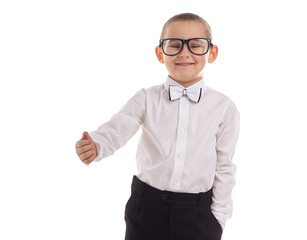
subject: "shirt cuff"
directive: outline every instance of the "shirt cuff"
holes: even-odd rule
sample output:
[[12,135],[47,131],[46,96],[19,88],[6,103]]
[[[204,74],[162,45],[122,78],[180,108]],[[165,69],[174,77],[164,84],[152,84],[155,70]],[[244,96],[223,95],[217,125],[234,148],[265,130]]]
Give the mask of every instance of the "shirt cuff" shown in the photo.
[[100,145],[98,143],[94,142],[96,149],[97,155],[95,159],[93,161],[97,162],[101,160],[102,158],[102,151]]
[[103,157],[102,149],[100,145],[97,140],[98,140],[95,135],[96,134],[90,133],[90,135],[94,142],[96,149],[97,156],[96,157],[93,161],[97,162],[101,160]]
[[219,212],[213,211],[211,210],[213,215],[214,215],[217,220],[222,227],[223,231],[224,229],[226,224],[227,216],[224,214]]

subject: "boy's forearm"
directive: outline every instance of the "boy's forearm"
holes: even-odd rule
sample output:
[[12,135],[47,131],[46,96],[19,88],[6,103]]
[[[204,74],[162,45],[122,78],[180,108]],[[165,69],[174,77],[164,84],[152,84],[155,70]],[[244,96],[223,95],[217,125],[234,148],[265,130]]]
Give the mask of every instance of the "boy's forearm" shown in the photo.
[[220,126],[219,132],[217,136],[216,151],[217,156],[216,165],[216,170],[214,182],[213,187],[213,196],[212,211],[224,228],[227,219],[231,217],[232,213],[232,200],[231,198],[232,190],[235,184],[235,179],[236,167],[233,162],[233,158],[238,137],[239,133],[239,120],[240,118],[239,113],[233,103],[230,104],[225,114],[223,121]]
[[135,96],[130,99],[124,107],[107,122],[99,127],[96,131],[91,132],[90,134],[94,141],[97,149],[97,156],[95,162],[114,154],[114,152],[127,143],[135,133],[136,133],[143,122],[144,115],[145,111],[145,95],[144,90],[140,90]]

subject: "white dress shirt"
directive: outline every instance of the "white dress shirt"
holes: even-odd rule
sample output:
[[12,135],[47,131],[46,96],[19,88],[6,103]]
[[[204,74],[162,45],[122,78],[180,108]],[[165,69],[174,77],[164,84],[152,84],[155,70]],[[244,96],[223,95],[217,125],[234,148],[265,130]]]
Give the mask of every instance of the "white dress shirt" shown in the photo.
[[222,226],[224,227],[227,218],[231,216],[232,210],[231,192],[235,182],[236,167],[232,161],[239,130],[239,114],[234,103],[226,96],[204,85],[203,79],[188,88],[201,87],[203,92],[198,104],[188,99],[186,95],[177,100],[171,101],[169,97],[169,86],[174,85],[183,88],[180,84],[168,77],[165,83],[147,89],[143,89],[136,93],[119,112],[111,118],[111,120],[102,125],[95,131],[90,134],[96,144],[98,151],[97,161],[111,155],[122,146],[142,127],[142,134],[139,141],[136,159],[139,179],[158,189],[176,192],[196,193],[205,192],[213,188],[213,202],[211,206],[212,212]]

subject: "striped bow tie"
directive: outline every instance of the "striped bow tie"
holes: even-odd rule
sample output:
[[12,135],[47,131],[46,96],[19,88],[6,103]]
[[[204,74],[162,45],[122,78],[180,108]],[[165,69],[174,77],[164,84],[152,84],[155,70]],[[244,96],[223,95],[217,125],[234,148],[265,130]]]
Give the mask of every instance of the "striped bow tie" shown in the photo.
[[200,100],[202,92],[202,88],[194,88],[184,89],[180,87],[170,85],[169,88],[169,98],[171,101],[176,100],[182,97],[182,96],[186,96],[192,101],[196,103],[198,103]]

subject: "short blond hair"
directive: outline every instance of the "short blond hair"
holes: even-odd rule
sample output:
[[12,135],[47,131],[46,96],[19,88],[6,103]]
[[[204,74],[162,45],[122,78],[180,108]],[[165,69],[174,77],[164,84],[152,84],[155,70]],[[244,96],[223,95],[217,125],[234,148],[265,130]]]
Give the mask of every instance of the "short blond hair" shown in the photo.
[[212,39],[212,32],[210,26],[207,22],[206,20],[205,20],[201,17],[195,14],[191,13],[183,13],[176,15],[171,18],[164,24],[160,38],[161,39],[163,39],[167,26],[171,23],[177,21],[196,21],[200,22],[204,25],[206,32],[208,38]]

